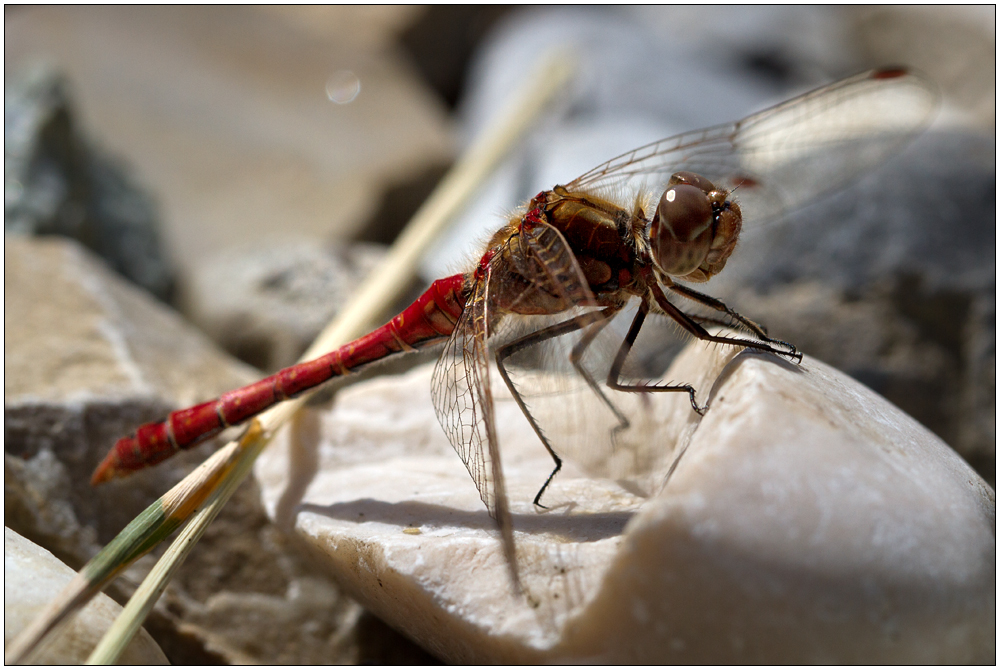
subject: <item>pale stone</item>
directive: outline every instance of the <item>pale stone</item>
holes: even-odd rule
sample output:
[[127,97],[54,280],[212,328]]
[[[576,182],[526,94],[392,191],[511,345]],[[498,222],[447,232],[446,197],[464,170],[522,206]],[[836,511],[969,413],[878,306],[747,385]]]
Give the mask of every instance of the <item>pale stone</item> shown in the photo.
[[493,387],[524,596],[514,593],[495,529],[469,476],[436,422],[430,396],[430,367],[357,385],[340,393],[333,410],[319,418],[318,452],[301,436],[293,444],[282,436],[256,466],[268,511],[294,528],[348,590],[375,613],[450,662],[757,663],[907,663],[984,662],[993,659],[995,618],[995,493],[956,453],[915,421],[856,381],[807,356],[800,367],[776,359],[694,344],[677,359],[664,378],[691,381],[711,404],[703,419],[692,413],[686,394],[651,394],[648,406],[659,420],[649,444],[663,451],[661,458],[645,459],[662,486],[648,501],[637,495],[647,486],[586,476],[582,468],[565,467],[546,493],[547,512],[530,505],[552,462],[497,380]]
[[[47,551],[5,527],[4,538],[5,645],[9,644],[18,633],[32,622],[77,574]],[[59,633],[29,659],[33,664],[82,664],[121,612],[123,608],[104,594],[99,594]],[[144,629],[140,629],[118,660],[122,664],[169,664],[164,654]]]

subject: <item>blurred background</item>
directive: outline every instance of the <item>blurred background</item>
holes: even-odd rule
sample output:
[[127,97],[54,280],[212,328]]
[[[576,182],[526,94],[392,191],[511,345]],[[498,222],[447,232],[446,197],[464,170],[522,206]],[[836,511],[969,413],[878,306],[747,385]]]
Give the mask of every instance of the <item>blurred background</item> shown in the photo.
[[[579,60],[576,81],[538,127],[507,159],[424,262],[422,282],[463,268],[507,212],[541,188],[566,181],[611,156],[666,135],[739,118],[792,95],[869,67],[903,63],[922,70],[940,86],[946,100],[935,126],[903,156],[844,196],[791,215],[786,223],[745,244],[747,263],[720,276],[714,292],[783,338],[864,382],[909,412],[957,450],[991,483],[995,480],[995,7],[772,8],[280,7],[7,7],[5,11],[5,232],[16,236],[67,235],[101,256],[110,267],[175,309],[235,356],[265,371],[291,364],[356,288],[460,152],[495,118],[548,47],[573,46]],[[394,644],[404,660],[429,660],[393,634],[342,605],[338,621],[301,633],[313,640],[258,650],[230,619],[162,632],[172,660],[295,662],[389,660],[370,650]],[[213,589],[191,576],[175,610],[204,612]],[[337,625],[351,619],[353,648]],[[280,594],[293,580],[258,588]],[[4,351],[9,361],[17,344],[8,336]]]

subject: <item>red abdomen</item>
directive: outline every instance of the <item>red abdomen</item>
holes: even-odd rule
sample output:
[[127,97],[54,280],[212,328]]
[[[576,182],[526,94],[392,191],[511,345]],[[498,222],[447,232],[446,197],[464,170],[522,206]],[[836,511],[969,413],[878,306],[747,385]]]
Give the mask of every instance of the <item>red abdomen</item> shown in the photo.
[[217,434],[227,427],[240,424],[277,403],[316,387],[334,377],[350,374],[363,366],[399,353],[410,352],[433,344],[451,335],[464,307],[466,275],[458,274],[435,282],[405,310],[380,328],[319,358],[284,369],[271,376],[242,388],[226,393],[217,399],[171,413],[165,420],[140,426],[135,433],[118,441],[94,473],[91,484],[97,484],[158,463],[182,449],[191,448]]

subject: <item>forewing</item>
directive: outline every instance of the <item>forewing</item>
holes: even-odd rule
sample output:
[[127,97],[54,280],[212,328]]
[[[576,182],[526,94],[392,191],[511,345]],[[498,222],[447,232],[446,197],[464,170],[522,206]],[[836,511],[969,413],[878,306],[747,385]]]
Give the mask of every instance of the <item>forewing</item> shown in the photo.
[[673,173],[682,170],[696,172],[729,190],[739,187],[734,196],[741,205],[745,226],[775,218],[845,184],[888,159],[929,124],[940,100],[935,87],[921,75],[901,69],[871,71],[825,86],[736,122],[678,135],[640,147],[598,166],[566,185],[571,190],[614,188],[625,186],[645,187],[658,196]]

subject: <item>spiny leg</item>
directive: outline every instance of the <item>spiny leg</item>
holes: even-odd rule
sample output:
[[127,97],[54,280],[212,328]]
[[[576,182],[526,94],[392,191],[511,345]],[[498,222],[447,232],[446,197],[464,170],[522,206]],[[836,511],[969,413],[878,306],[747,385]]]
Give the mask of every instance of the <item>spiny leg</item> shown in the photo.
[[692,319],[698,323],[704,325],[714,325],[733,329],[734,327],[731,321],[728,321],[722,318],[706,315],[688,314]]
[[706,306],[714,310],[723,312],[747,328],[750,332],[764,340],[768,339],[766,329],[762,326],[743,316],[733,310],[720,300],[689,288],[682,285],[675,284],[667,287],[672,291],[681,295],[686,298]]
[[[712,335],[701,326],[697,320],[674,305],[668,300],[658,284],[650,284],[650,290],[658,306],[688,332],[701,340],[749,348],[770,353],[801,362],[801,355],[792,346],[782,342],[768,338],[763,342],[734,337]],[[792,351],[784,351],[776,348],[771,344],[779,344],[789,347]]]
[[688,393],[692,408],[698,415],[703,415],[705,409],[697,405],[695,397],[695,390],[690,384],[671,385],[665,384],[661,385],[643,384],[630,385],[621,383],[621,372],[649,311],[649,305],[648,298],[643,298],[635,317],[618,351],[607,377],[607,385],[613,390],[625,392],[684,392]]
[[[592,325],[610,321],[611,317],[618,311],[619,307],[610,307],[597,311],[591,312],[545,328],[517,339],[498,348],[496,354],[496,360],[499,371],[513,398],[555,463],[554,468],[534,498],[533,504],[544,509],[548,509],[540,503],[540,499],[549,484],[562,467],[562,459],[557,455],[510,378],[505,366],[504,361],[515,353],[553,338],[562,336]],[[578,345],[572,350],[576,353]],[[578,363],[574,362],[574,368]]]
[[583,377],[594,394],[598,396],[605,405],[615,416],[620,424],[614,429],[615,433],[628,428],[630,422],[610,400],[587,369],[582,366],[582,358],[586,351],[600,333],[611,321],[618,310],[608,313],[607,318],[590,326],[571,351],[570,360],[572,365],[579,375]]
[[[667,288],[684,297],[717,311],[723,312],[743,326],[753,334],[765,342],[770,344],[783,346],[788,348],[789,352],[774,352],[786,356],[801,363],[802,355],[794,345],[784,341],[769,337],[763,327],[733,310],[720,300],[681,285],[674,284]],[[715,323],[732,328],[732,325],[725,322],[703,317],[695,317],[688,315],[702,323]]]

